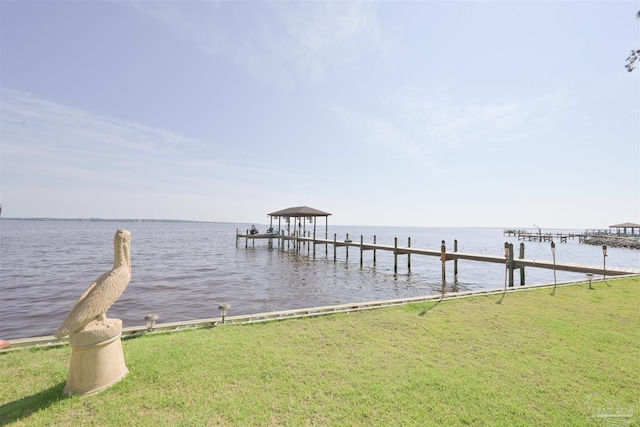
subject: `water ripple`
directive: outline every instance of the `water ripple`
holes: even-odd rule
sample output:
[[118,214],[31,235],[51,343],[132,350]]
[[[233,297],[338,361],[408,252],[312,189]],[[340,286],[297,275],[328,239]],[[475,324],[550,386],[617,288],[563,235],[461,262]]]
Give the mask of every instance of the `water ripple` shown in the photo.
[[[393,273],[393,254],[378,250],[374,267],[371,251],[363,253],[363,268],[359,266],[360,251],[351,247],[347,263],[344,248],[337,248],[337,262],[333,262],[333,248],[318,247],[315,258],[305,245],[299,254],[291,249],[283,251],[267,248],[266,242],[257,242],[255,247],[245,248],[241,241],[236,248],[235,230],[248,228],[246,224],[52,221],[25,221],[1,220],[0,228],[0,338],[11,339],[52,334],[90,283],[113,266],[113,236],[118,227],[132,231],[132,280],[124,293],[108,312],[109,316],[121,318],[126,326],[143,325],[146,313],[159,313],[161,323],[219,316],[217,305],[223,301],[232,304],[231,314],[244,314],[336,304],[408,297],[438,293],[442,291],[441,266],[437,258],[413,256],[411,274],[407,270],[407,257],[399,257],[398,273]],[[400,247],[412,236],[411,247],[439,248],[441,240],[459,240],[461,251],[500,255],[506,239],[498,229],[428,228],[332,227],[330,237],[335,231],[342,239],[348,231],[353,241],[359,241],[361,232],[365,242],[372,242],[374,233],[379,244],[393,245],[396,236]],[[447,292],[504,286],[504,267],[500,265],[460,261],[457,281],[449,267],[446,285]],[[597,265],[602,262],[600,249],[576,243],[558,244],[558,261]],[[638,251],[610,248],[607,265],[637,268],[640,264]],[[527,269],[527,284],[553,282],[552,270]],[[527,244],[527,258],[550,259],[548,244]],[[583,279],[583,274],[558,272],[557,281]]]

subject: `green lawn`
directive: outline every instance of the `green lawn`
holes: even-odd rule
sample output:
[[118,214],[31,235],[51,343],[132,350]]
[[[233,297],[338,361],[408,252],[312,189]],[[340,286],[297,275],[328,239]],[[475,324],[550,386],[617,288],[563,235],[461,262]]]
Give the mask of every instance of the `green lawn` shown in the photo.
[[130,372],[121,382],[95,396],[62,396],[71,352],[69,347],[12,351],[0,354],[0,425],[239,425],[380,425],[462,425],[547,426],[602,425],[606,414],[610,421],[640,420],[640,277],[595,282],[593,291],[585,284],[558,287],[553,296],[550,288],[416,304],[344,314],[148,335],[123,341],[125,359]]

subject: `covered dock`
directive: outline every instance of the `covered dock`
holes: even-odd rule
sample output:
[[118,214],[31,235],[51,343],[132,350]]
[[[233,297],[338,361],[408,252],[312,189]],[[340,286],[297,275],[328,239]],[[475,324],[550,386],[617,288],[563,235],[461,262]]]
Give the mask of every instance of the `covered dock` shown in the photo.
[[[268,239],[271,247],[273,239],[276,238],[279,246],[284,244],[284,241],[295,240],[299,237],[308,237],[315,241],[317,230],[317,217],[325,217],[325,227],[324,238],[328,239],[328,217],[332,214],[330,213],[306,206],[300,206],[296,207],[291,207],[268,214],[269,219],[269,228],[267,233],[257,234],[251,234],[247,231],[246,235],[236,232],[236,239],[242,237],[253,240],[258,239]],[[277,228],[274,228],[274,221],[277,220]]]
[[[324,239],[328,238],[328,217],[332,214],[327,212],[306,206],[300,206],[298,207],[292,207],[267,214],[270,219],[270,230],[273,230],[274,222],[277,218],[279,234],[283,235],[282,220],[285,221],[286,237],[309,237],[316,238],[317,226],[317,217],[325,217],[325,228]],[[311,235],[311,225],[313,225],[313,232]],[[309,230],[307,230],[307,223],[309,223]]]
[[[609,226],[609,234],[614,234],[624,236],[636,236],[640,237],[640,224],[636,223],[628,222],[612,225]],[[630,229],[630,233],[627,232],[627,229]],[[636,234],[636,228],[639,231]],[[615,229],[615,231],[611,230]]]

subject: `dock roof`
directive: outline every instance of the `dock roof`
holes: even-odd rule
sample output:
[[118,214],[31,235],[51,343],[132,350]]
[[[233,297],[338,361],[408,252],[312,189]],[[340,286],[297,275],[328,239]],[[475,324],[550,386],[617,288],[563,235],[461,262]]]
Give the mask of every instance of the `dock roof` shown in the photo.
[[640,224],[636,223],[626,222],[628,223],[624,223],[608,226],[611,228],[640,228]]
[[278,211],[268,214],[269,216],[274,217],[323,217],[321,216],[327,217],[332,214],[327,212],[305,206],[298,207],[292,207]]

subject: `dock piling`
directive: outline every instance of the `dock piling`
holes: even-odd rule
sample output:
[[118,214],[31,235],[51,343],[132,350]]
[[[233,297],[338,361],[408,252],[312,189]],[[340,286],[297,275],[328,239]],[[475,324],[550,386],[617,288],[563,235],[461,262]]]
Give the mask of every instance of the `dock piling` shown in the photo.
[[441,255],[442,273],[443,291],[444,293],[444,288],[446,281],[446,249],[445,240],[442,240],[441,245]]
[[[524,266],[519,268],[520,272],[520,285],[523,286],[525,285],[525,270]],[[524,259],[525,255],[525,244],[520,242],[520,246],[519,259]]]
[[508,263],[509,255],[509,244],[510,243],[506,242],[504,244],[505,269],[504,291],[506,292],[507,288],[508,277],[509,261]]
[[[375,268],[376,264],[376,249],[373,249],[373,265]],[[373,239],[373,244],[376,245],[376,237],[374,234]]]
[[394,274],[397,274],[397,251],[398,247],[397,242],[397,237],[394,237],[394,251],[393,249],[394,255]]
[[[458,272],[458,258],[454,259],[454,277],[457,281]],[[457,252],[458,250],[458,242],[456,238],[454,241],[454,252]]]
[[350,241],[349,239],[349,235],[347,232],[345,242],[345,253],[346,261],[348,264],[349,254],[349,245]]
[[508,250],[509,254],[508,260],[509,280],[509,287],[513,287],[514,285],[514,257],[513,244],[511,243],[510,242]]
[[[411,270],[411,253],[408,253],[407,256],[407,265],[408,271],[410,274]],[[411,237],[409,237],[408,240],[408,248],[411,248]]]

